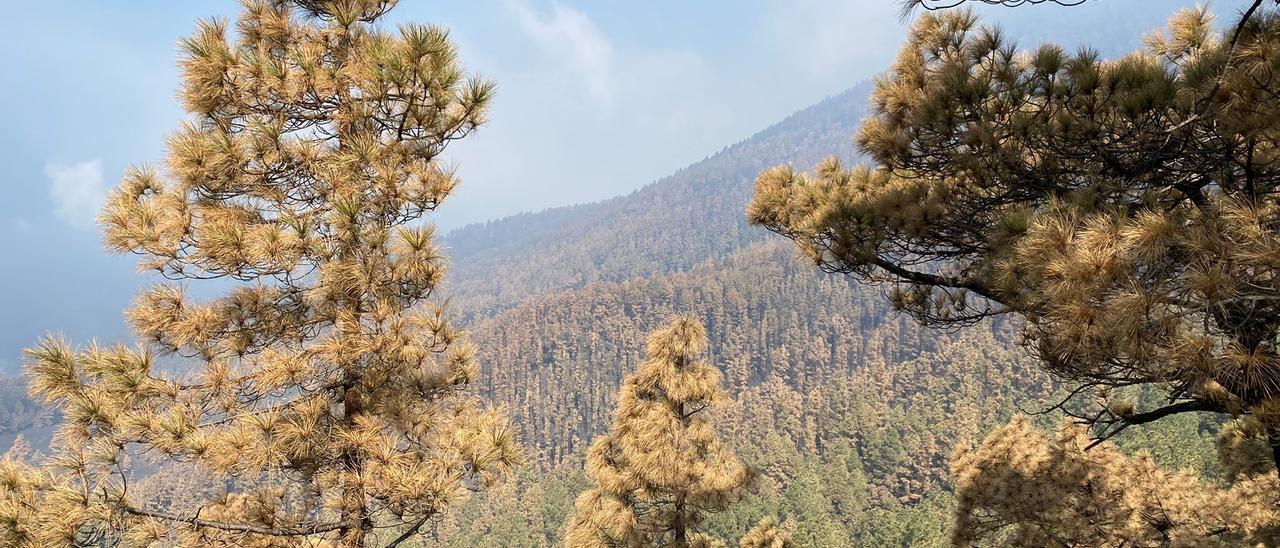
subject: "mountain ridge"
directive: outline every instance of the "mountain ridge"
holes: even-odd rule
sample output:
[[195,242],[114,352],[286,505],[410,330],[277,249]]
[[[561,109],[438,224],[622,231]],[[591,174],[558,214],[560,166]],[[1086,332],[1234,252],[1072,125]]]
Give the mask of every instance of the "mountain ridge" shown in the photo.
[[[863,82],[801,110],[704,159],[630,193],[602,201],[513,216],[480,225],[470,225],[449,233],[444,239],[453,264],[445,289],[464,319],[495,313],[531,295],[581,286],[592,281],[619,281],[667,272],[686,270],[710,256],[723,256],[767,237],[765,231],[747,224],[744,213],[757,172],[768,167],[792,161],[806,168],[831,155],[854,158],[849,139],[865,111],[870,82]],[[501,268],[508,262],[522,265],[519,273]]]

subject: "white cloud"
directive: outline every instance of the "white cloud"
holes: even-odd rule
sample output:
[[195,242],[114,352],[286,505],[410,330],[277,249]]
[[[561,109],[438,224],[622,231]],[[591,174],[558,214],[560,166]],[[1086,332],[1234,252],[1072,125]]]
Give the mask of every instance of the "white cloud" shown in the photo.
[[536,12],[523,0],[508,0],[505,5],[515,14],[522,30],[549,55],[555,57],[580,78],[589,97],[600,106],[608,108],[614,99],[611,72],[613,52],[612,44],[587,15],[553,1],[549,15]]
[[34,225],[26,219],[22,217],[14,217],[9,220],[11,230],[19,234],[28,235],[34,233]]
[[841,83],[850,83],[850,77],[862,78],[884,70],[892,60],[907,30],[907,24],[899,19],[900,6],[899,2],[858,0],[832,2],[828,0],[778,0],[771,4],[774,38],[780,50],[792,58],[789,62],[808,72],[802,76],[812,79],[837,74],[842,76]]
[[75,227],[85,227],[92,226],[95,217],[104,202],[107,190],[103,180],[101,159],[87,161],[71,164],[56,162],[47,163],[44,171],[50,182],[49,195],[55,206],[54,211],[61,220]]

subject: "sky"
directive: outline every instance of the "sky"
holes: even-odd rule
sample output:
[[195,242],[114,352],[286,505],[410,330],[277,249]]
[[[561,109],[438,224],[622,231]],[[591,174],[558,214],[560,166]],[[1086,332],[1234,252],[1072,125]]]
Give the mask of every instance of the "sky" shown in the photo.
[[[448,26],[467,68],[498,83],[489,124],[445,154],[457,166],[463,185],[434,219],[445,230],[521,212],[599,200],[631,191],[744,138],[795,111],[874,76],[890,64],[908,25],[899,18],[897,0],[711,0],[699,1],[402,0],[384,25],[410,20]],[[234,17],[238,3],[226,0],[133,0],[127,1],[53,0],[8,5],[0,32],[0,186],[0,373],[16,371],[21,351],[47,332],[58,332],[77,343],[126,339],[120,313],[139,286],[155,282],[135,273],[133,259],[105,253],[93,220],[106,192],[128,166],[161,163],[164,139],[185,117],[177,100],[176,42],[202,17]],[[1072,9],[1052,5],[981,9],[987,20],[1006,25],[1023,45],[1052,41],[1071,47],[1094,43],[1110,55],[1139,47],[1141,34],[1161,25],[1177,8],[1195,4],[1184,0],[1092,0]],[[1224,14],[1242,9],[1243,0],[1220,0],[1211,6]]]

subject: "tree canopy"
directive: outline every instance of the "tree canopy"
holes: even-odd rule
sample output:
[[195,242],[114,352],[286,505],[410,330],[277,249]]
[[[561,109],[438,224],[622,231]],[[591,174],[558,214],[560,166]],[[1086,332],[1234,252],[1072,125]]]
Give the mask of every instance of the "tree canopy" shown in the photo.
[[1226,427],[1221,444],[1222,459],[1240,465],[1227,489],[1186,470],[1168,472],[1146,455],[1127,455],[1108,442],[1093,448],[1084,430],[1071,424],[1050,440],[1021,416],[992,434],[976,450],[959,452],[952,463],[958,505],[952,540],[955,546],[973,546],[984,540],[991,545],[1036,546],[1271,546],[1277,544],[1277,489],[1280,479],[1268,469],[1267,452],[1250,451],[1266,440],[1255,421],[1241,421]]
[[[753,479],[754,472],[738,460],[716,437],[709,415],[711,406],[724,399],[719,371],[701,357],[707,342],[705,329],[692,318],[680,317],[650,336],[647,347],[649,359],[623,381],[613,427],[593,443],[587,454],[587,475],[596,486],[579,495],[564,534],[566,545],[576,548],[624,546],[667,546],[679,548],[716,545],[720,542],[698,530],[705,513],[722,510],[740,498]],[[777,533],[763,529],[752,534],[762,543],[783,542]]]
[[[446,263],[423,216],[437,208],[459,183],[439,155],[482,123],[494,87],[485,80],[466,76],[445,28],[410,23],[391,33],[375,25],[396,3],[390,0],[248,0],[233,28],[226,20],[205,20],[182,44],[182,102],[193,117],[169,138],[164,166],[128,170],[100,217],[108,250],[141,256],[140,267],[169,279],[224,288],[227,294],[201,303],[184,285],[165,283],[146,288],[126,314],[142,345],[77,347],[53,336],[29,351],[30,391],[63,411],[49,466],[38,472],[7,462],[0,537],[6,545],[62,545],[107,539],[199,545],[294,545],[301,537],[352,546],[403,541],[469,489],[480,489],[505,475],[520,457],[506,418],[464,391],[475,373],[472,346],[451,321],[437,294]],[[133,497],[128,484],[145,456],[192,464],[224,484],[193,509],[161,509]]]
[[[1274,448],[1280,449],[1280,175],[1277,163],[1280,19],[1273,9],[1252,10],[1226,33],[1216,32],[1211,14],[1204,8],[1180,12],[1164,31],[1147,36],[1147,48],[1111,61],[1086,48],[1073,53],[1051,44],[1021,51],[997,28],[982,26],[970,10],[925,13],[916,21],[894,66],[877,84],[870,115],[855,140],[872,162],[850,168],[831,160],[807,175],[784,165],[760,174],[749,220],[790,238],[821,268],[891,285],[893,304],[929,326],[958,327],[995,315],[1015,314],[1026,320],[1026,342],[1050,372],[1075,384],[1075,394],[1094,394],[1101,404],[1085,410],[1066,405],[1102,439],[1127,427],[1182,412],[1201,411],[1254,415],[1266,425]],[[1117,397],[1117,388],[1155,386],[1167,394],[1167,406],[1141,410]]]

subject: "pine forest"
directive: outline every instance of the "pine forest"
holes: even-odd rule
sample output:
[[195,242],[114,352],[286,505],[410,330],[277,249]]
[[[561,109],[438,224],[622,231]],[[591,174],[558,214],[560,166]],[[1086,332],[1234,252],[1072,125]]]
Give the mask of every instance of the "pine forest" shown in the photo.
[[[85,247],[39,242],[40,224],[17,215],[8,239],[50,246],[125,306],[37,299],[64,328],[25,318],[22,282],[7,280],[9,324],[39,327],[0,368],[0,547],[759,547],[1107,547],[1280,546],[1280,1],[1234,0],[1206,4],[1110,0],[855,0],[818,7],[818,25],[776,36],[744,22],[764,5],[601,5],[513,0],[472,5],[388,0],[245,0],[195,6],[117,9],[162,45],[118,67],[168,59],[176,68],[144,83],[175,96],[155,147],[117,148],[120,171],[83,187]],[[778,58],[733,50],[736,33],[702,21],[740,27],[742,40],[863,51],[867,69],[826,68],[804,78],[841,85],[815,104],[786,104],[807,68],[727,86],[792,113],[776,121],[720,104],[701,90],[744,63],[782,71]],[[678,165],[654,156],[695,141],[705,116],[755,133],[654,181],[585,195],[571,185],[595,166]],[[472,31],[503,18],[538,47],[569,55],[563,70],[523,68],[509,37]],[[520,112],[527,88],[568,95],[576,77],[585,80],[584,99],[547,103],[547,113]],[[667,79],[695,109],[664,110],[649,78]],[[54,201],[81,177],[74,167],[47,164]],[[541,192],[554,207],[495,208]],[[64,109],[53,88],[27,108]],[[14,61],[38,84],[52,66]],[[581,165],[530,157],[561,148]],[[121,282],[107,278],[116,262],[134,270]],[[577,102],[589,114],[557,113],[552,106]],[[781,3],[796,18],[813,6]],[[634,54],[634,39],[660,53]]]

